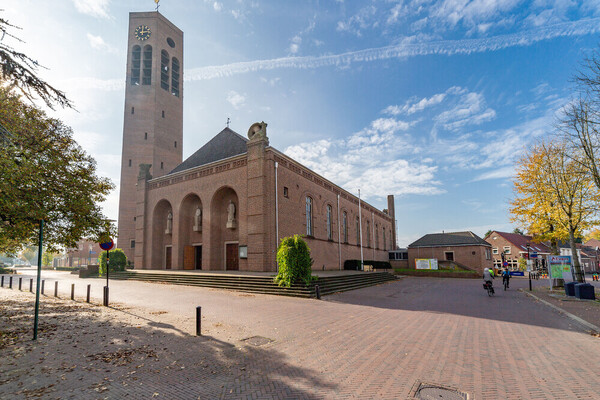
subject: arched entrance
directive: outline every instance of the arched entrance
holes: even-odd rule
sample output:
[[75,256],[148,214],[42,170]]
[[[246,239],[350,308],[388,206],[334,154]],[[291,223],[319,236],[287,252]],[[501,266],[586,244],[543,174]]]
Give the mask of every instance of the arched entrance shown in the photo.
[[202,270],[202,246],[203,242],[202,237],[204,212],[201,201],[198,195],[194,194],[190,194],[183,199],[179,211],[178,225],[179,227],[179,259],[183,261],[183,268],[187,270]]
[[211,269],[226,270],[239,270],[239,216],[240,214],[238,197],[235,191],[229,187],[223,187],[216,192],[211,201],[210,217],[211,265]]
[[163,199],[157,203],[153,211],[152,226],[152,246],[151,269],[172,269],[173,259],[172,232],[173,234],[173,209],[169,201]]

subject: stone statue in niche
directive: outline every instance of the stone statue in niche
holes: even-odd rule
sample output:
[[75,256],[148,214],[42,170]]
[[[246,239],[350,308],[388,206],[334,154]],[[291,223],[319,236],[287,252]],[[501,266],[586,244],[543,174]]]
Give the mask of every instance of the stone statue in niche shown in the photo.
[[236,227],[236,222],[235,218],[236,208],[234,203],[230,200],[229,204],[227,208],[227,219],[226,228],[233,229],[237,228]]
[[202,232],[202,211],[201,207],[197,207],[196,211],[195,212],[194,220],[193,231],[198,232]]
[[167,216],[167,222],[166,227],[165,234],[171,234],[172,232],[173,215],[171,211],[170,210]]

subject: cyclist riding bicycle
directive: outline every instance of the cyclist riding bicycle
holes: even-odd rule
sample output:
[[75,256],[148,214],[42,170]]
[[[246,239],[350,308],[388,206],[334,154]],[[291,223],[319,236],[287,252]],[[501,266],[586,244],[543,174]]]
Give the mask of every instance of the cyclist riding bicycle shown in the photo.
[[510,273],[507,268],[505,268],[502,273],[503,283],[503,285],[506,281],[506,287],[509,288],[510,274]]
[[494,278],[493,270],[488,268],[486,268],[484,269],[483,278],[484,282],[492,287],[493,287],[492,282],[492,281]]

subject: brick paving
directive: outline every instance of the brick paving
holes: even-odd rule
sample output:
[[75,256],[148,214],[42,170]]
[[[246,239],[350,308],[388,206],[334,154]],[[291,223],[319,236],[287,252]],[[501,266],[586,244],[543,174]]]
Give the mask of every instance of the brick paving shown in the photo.
[[[84,284],[91,283],[95,294],[100,294],[101,280],[79,280],[70,275],[43,272],[47,279],[60,279],[62,300],[42,296],[41,333],[37,343],[30,341],[31,313],[34,295],[0,288],[0,399],[46,398],[51,399],[199,399],[345,399],[408,399],[417,382],[437,383],[468,392],[474,399],[600,399],[600,341],[571,319],[515,290],[526,286],[528,281],[514,279],[508,292],[497,290],[497,295],[489,299],[478,280],[422,278],[408,278],[392,283],[324,297],[321,301],[138,282],[111,282],[111,297],[116,303],[113,309],[83,303]],[[203,337],[196,337],[193,317],[196,305],[203,306]],[[258,348],[242,340],[258,334],[274,341]],[[72,281],[79,286],[76,302],[65,300]],[[46,294],[53,294],[53,283],[46,282]]]

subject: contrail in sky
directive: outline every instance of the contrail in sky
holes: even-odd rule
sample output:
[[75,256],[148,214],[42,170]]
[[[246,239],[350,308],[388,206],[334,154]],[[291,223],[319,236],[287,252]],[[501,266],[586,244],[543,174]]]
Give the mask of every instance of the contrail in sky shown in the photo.
[[428,42],[401,44],[355,51],[332,55],[297,57],[288,57],[266,60],[259,60],[235,63],[218,66],[210,66],[190,69],[185,71],[185,81],[206,80],[230,76],[244,73],[283,68],[308,69],[331,66],[344,66],[359,62],[366,62],[396,58],[403,58],[435,54],[446,55],[479,53],[487,51],[494,51],[511,47],[526,46],[542,41],[558,37],[579,36],[591,34],[600,31],[600,18],[594,18],[556,24],[517,33],[477,39],[447,40]]

